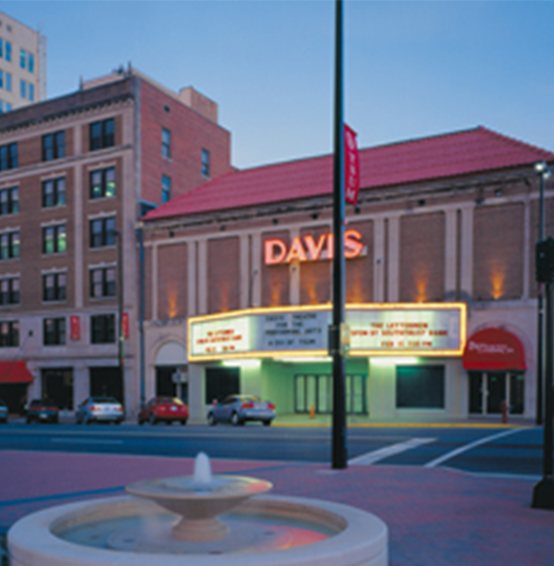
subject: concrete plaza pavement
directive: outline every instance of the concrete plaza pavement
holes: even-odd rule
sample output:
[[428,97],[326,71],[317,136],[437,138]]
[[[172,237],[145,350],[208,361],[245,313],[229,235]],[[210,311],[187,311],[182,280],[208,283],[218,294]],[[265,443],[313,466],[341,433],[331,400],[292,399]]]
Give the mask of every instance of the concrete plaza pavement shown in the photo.
[[[554,512],[530,508],[534,480],[524,478],[480,476],[448,469],[390,466],[351,466],[344,470],[334,470],[323,464],[214,459],[212,463],[214,473],[235,473],[262,478],[273,482],[275,494],[318,498],[354,506],[379,516],[389,527],[390,566],[552,566],[554,562]],[[192,474],[193,459],[80,453],[0,451],[0,531],[4,532],[18,519],[39,509],[81,500],[123,494],[125,484],[141,479]]]

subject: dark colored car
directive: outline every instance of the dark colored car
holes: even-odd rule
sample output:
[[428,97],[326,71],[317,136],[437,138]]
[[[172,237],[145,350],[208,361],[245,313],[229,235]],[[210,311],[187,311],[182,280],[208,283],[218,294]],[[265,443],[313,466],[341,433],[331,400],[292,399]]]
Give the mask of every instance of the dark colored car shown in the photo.
[[9,411],[7,406],[5,402],[2,400],[0,400],[0,422],[5,423],[6,423],[8,419],[8,415]]
[[251,395],[230,395],[221,401],[215,401],[207,416],[208,422],[211,426],[215,425],[219,422],[229,422],[235,426],[244,424],[247,421],[261,421],[265,426],[269,426],[275,416],[275,407],[272,403],[263,401],[258,397]]
[[141,409],[138,415],[138,424],[141,425],[147,421],[154,426],[158,422],[164,422],[167,424],[171,424],[175,421],[185,425],[189,416],[189,411],[187,406],[184,402],[177,398],[166,396],[160,396],[152,399]]
[[123,408],[121,404],[117,399],[110,397],[97,396],[88,398],[79,405],[75,414],[75,422],[78,424],[89,424],[93,422],[112,422],[116,424],[120,424],[124,420],[125,416]]
[[35,399],[31,401],[27,408],[26,423],[41,422],[59,423],[59,409],[56,403],[52,399],[44,398],[42,399]]

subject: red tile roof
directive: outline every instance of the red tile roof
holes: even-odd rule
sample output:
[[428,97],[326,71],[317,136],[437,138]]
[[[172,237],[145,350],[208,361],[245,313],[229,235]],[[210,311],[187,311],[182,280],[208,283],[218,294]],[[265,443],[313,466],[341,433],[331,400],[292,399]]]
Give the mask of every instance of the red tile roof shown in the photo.
[[[554,161],[553,153],[499,134],[483,127],[364,149],[360,150],[361,188],[367,190],[448,178],[531,165],[539,160]],[[143,218],[147,221],[205,213],[324,196],[332,193],[333,155],[326,155],[230,172],[198,187],[150,212]]]

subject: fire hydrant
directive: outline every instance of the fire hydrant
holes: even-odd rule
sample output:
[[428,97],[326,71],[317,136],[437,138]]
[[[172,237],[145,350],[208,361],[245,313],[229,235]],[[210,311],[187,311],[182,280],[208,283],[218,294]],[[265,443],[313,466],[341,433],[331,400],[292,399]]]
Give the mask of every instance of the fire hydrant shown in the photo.
[[508,405],[505,399],[501,403],[501,405],[502,423],[505,424],[508,422]]

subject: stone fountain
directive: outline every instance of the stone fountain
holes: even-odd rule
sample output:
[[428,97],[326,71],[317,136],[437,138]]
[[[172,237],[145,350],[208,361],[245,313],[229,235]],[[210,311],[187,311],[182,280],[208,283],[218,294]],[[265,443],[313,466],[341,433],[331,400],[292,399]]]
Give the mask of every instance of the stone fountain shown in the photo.
[[212,475],[209,460],[202,452],[196,458],[193,476],[150,480],[133,483],[126,488],[129,495],[64,505],[37,512],[18,521],[8,532],[8,549],[11,566],[187,566],[384,566],[388,564],[387,527],[381,520],[369,513],[347,506],[319,500],[265,495],[273,486],[267,481],[232,475]]

